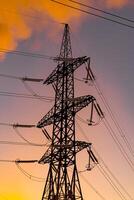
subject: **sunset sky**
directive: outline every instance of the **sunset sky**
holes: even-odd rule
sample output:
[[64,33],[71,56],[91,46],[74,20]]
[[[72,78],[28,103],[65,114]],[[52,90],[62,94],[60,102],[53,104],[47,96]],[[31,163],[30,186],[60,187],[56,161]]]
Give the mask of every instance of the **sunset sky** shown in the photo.
[[[0,1],[0,50],[20,51],[55,56],[59,55],[60,46],[64,27],[64,23],[69,23],[70,29],[73,53],[73,57],[82,56],[87,56],[91,57],[91,67],[102,92],[116,117],[117,120],[124,132],[126,137],[134,150],[134,137],[133,133],[134,127],[134,108],[133,104],[134,100],[134,50],[134,29],[110,22],[55,3],[49,0],[12,0],[11,2],[8,0]],[[100,96],[92,85],[75,80],[75,96],[88,95],[92,95],[96,98],[112,128],[132,161],[133,169],[131,168],[123,157],[102,121],[96,126],[90,127],[77,119],[76,122],[76,136],[78,140],[90,141],[93,145],[108,167],[130,195],[132,199],[128,196],[120,189],[124,195],[126,200],[134,199],[134,153],[131,155],[101,100]],[[5,123],[36,124],[52,107],[54,102],[48,102],[38,99],[29,99],[1,96],[1,92],[9,92],[30,94],[21,80],[7,78],[0,76],[0,123]],[[20,166],[26,171],[34,176],[44,178],[44,182],[37,182],[29,179],[21,173],[14,163],[6,163],[0,162],[0,200],[36,200],[41,198],[45,183],[45,179],[47,174],[48,166],[36,164],[24,164]],[[56,62],[50,60],[4,53],[0,53],[0,74],[3,74],[21,77],[25,76],[45,79],[52,71],[56,66]],[[97,200],[101,199],[85,180],[85,177],[99,193],[107,200],[119,200],[121,199],[116,193],[100,172],[97,166],[90,171],[85,172],[80,175],[81,186],[83,192],[84,200]],[[134,4],[133,0],[79,0],[78,2],[93,6],[128,18],[134,20]],[[46,147],[18,146],[0,144],[1,151],[0,160],[33,159],[40,159],[47,149]],[[24,137],[34,143],[42,144],[47,142],[41,131],[35,128],[29,129],[18,129]],[[24,142],[15,132],[11,126],[0,126],[0,141],[13,141]],[[54,97],[54,92],[51,86],[47,86],[40,83],[27,83],[33,90],[42,96]],[[78,155],[78,170],[84,170],[88,161],[88,155],[85,150]],[[75,72],[75,77],[82,79],[86,77],[86,71],[83,65]],[[87,107],[78,114],[86,121],[89,117],[90,107]],[[72,3],[67,0],[57,0],[86,11],[91,11],[91,10]],[[121,21],[132,26],[134,26],[134,22],[129,22]],[[51,136],[51,128],[47,128]],[[86,136],[83,135],[82,129],[84,131]]]

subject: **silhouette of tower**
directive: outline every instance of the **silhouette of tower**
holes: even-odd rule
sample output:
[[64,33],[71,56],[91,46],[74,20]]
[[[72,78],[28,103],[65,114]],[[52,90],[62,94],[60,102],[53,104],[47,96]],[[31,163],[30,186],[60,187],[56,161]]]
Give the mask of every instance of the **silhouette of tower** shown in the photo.
[[[78,199],[83,200],[83,198],[80,184],[76,162],[76,157],[77,153],[86,148],[87,148],[91,160],[95,163],[97,163],[97,160],[93,153],[91,149],[91,144],[83,141],[77,141],[75,133],[75,114],[89,104],[95,102],[95,97],[88,95],[74,98],[74,71],[83,64],[89,62],[89,58],[85,56],[83,57],[73,58],[72,53],[70,35],[69,28],[68,24],[65,24],[64,32],[59,57],[56,59],[58,62],[56,69],[52,72],[44,82],[44,84],[52,84],[55,92],[55,103],[51,110],[38,122],[37,127],[43,129],[45,134],[51,140],[51,144],[45,153],[39,161],[40,164],[49,164],[49,168],[44,190],[42,197],[42,200],[74,200]],[[50,138],[49,134],[45,131],[45,126],[51,125],[49,124],[53,124],[53,128],[52,137]]]

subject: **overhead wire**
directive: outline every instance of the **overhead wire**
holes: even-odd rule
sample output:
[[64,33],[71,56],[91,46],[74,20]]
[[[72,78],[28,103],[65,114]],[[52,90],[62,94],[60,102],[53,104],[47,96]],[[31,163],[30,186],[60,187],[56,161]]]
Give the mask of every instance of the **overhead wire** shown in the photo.
[[[116,135],[114,131],[107,120],[105,119],[103,119],[104,126],[105,126],[108,131],[108,132],[117,146],[121,154],[124,158],[132,170],[133,172],[134,170],[134,164],[132,160],[121,143]],[[86,123],[84,119],[81,119],[81,118],[77,116],[80,121],[84,123]],[[80,126],[77,122],[76,122],[79,127],[84,135],[85,135]],[[87,140],[87,137],[86,138]]]
[[[126,198],[122,193],[120,190],[113,181],[109,175],[109,174],[112,176],[112,177],[115,181],[120,187],[123,191],[125,194],[126,195],[130,198],[129,199],[133,200],[133,199],[129,193],[127,191],[122,185],[119,181],[111,171],[105,163],[104,160],[103,160],[95,149],[96,148],[93,148],[99,159],[99,162],[100,160],[106,169],[106,171],[102,166],[100,162],[99,163],[99,167],[98,165],[99,170],[102,174],[112,187],[115,191],[120,197],[123,200],[123,199],[126,200]],[[80,124],[77,123],[78,126],[81,132],[84,136],[87,141],[90,142],[89,139],[80,125]],[[109,173],[108,175],[108,171]]]
[[15,160],[8,160],[0,159],[0,162],[11,163],[15,163]]
[[15,79],[22,80],[22,77],[16,76],[5,74],[0,74],[0,77],[8,78]]
[[[107,119],[104,118],[103,121],[104,124],[108,131],[108,132],[111,136],[118,148],[122,155],[129,165],[134,172],[134,164],[132,160],[121,143],[115,133],[113,129],[110,125]],[[85,120],[78,116],[76,117],[82,122],[87,124]]]
[[[125,131],[122,129],[117,120],[114,113],[113,112],[107,101],[100,88],[96,80],[93,83],[93,85],[98,93],[105,107],[109,114],[117,129],[119,134],[120,134],[121,137],[129,151],[132,156],[134,157],[134,151],[128,139],[127,139]],[[81,122],[82,122],[87,124],[85,120],[81,118],[79,118],[81,117],[77,115],[77,116]],[[82,82],[86,82],[84,80],[80,79],[75,79]]]
[[81,178],[87,183],[90,187],[102,200],[106,200],[106,199],[93,185],[89,182],[90,181],[86,179],[84,175],[80,173]]
[[33,175],[29,173],[20,166],[20,163],[19,165],[16,161],[15,163],[17,167],[23,175],[24,175],[28,178],[33,181],[40,182],[44,182],[45,178],[38,177]]
[[44,59],[54,60],[56,58],[54,57],[42,54],[35,53],[22,51],[13,50],[0,48],[0,52],[3,53],[17,55],[31,57],[35,58]]
[[46,102],[50,102],[53,101],[52,98],[50,98],[46,96],[35,96],[27,94],[21,93],[10,92],[0,91],[0,96],[4,96],[13,97],[19,98],[32,99],[39,99],[46,100]]
[[16,162],[16,160],[4,160],[0,159],[0,162],[5,163],[15,163],[17,167],[21,172],[21,173],[31,180],[33,181],[40,182],[44,182],[45,179],[40,177],[35,176],[29,173],[21,167],[19,163]]
[[125,150],[125,149],[119,140],[114,131],[107,120],[105,120],[107,119],[103,120],[104,124],[108,131],[108,132],[117,146],[119,150],[121,153],[121,154],[124,158],[132,170],[133,172],[134,170],[134,163],[133,162]]
[[68,4],[64,3],[60,1],[54,0],[49,0],[57,4],[70,8],[76,10],[80,12],[86,13],[86,14],[90,15],[103,19],[117,24],[130,28],[134,29],[134,26],[128,24],[118,21],[117,21],[113,19],[102,16],[91,12],[87,10],[82,9]]
[[[22,77],[10,75],[4,74],[0,74],[0,77],[8,78],[12,79],[16,79],[22,81],[22,82],[24,85],[24,86],[28,92],[31,92],[29,93],[33,95],[32,96],[40,100],[45,101],[51,102],[54,101],[54,98],[49,96],[42,96],[36,93],[28,83],[27,85],[27,80],[29,81],[36,82],[40,82],[44,80],[42,79],[38,79],[26,77]],[[22,96],[22,95],[24,96],[29,94],[17,94],[17,96]],[[11,93],[11,97],[12,95],[16,95],[16,93],[14,94]],[[1,91],[0,93],[2,93]],[[5,93],[4,94],[5,96]]]
[[[101,89],[100,88],[100,87],[97,81],[95,76],[94,75],[95,79],[96,80],[90,81],[92,82],[92,86],[94,86],[100,97],[103,103],[111,118],[118,131],[118,133],[119,133],[127,148],[132,156],[134,157],[134,150],[131,144],[126,136],[127,135],[125,130],[122,128],[117,120],[117,118],[115,114],[115,112],[114,114],[108,102]],[[84,81],[86,80],[82,79],[75,77],[76,80],[82,82],[86,82]],[[82,119],[78,118],[85,123],[86,121]],[[75,0],[67,0],[70,1],[77,1]],[[79,43],[77,40],[77,44]],[[126,18],[123,19],[127,20]],[[130,21],[134,22],[133,20]],[[122,16],[117,16],[120,17]],[[91,84],[90,85],[91,87]]]
[[105,14],[109,15],[113,17],[120,18],[118,19],[124,20],[128,22],[134,23],[134,20],[121,16],[114,13],[109,12],[96,7],[92,6],[79,2],[75,0],[67,0],[69,1],[76,4],[84,7],[89,8],[93,10],[98,11]]
[[109,114],[117,129],[120,135],[128,149],[132,156],[134,157],[134,151],[128,139],[127,139],[125,131],[122,129],[117,120],[114,113],[113,112],[107,101],[106,97],[104,96],[100,88],[98,82],[97,84],[97,80],[96,82],[95,80],[93,84],[101,99],[105,107]]
[[86,123],[84,124],[88,125],[87,121],[83,119],[80,115],[79,116],[77,113],[76,118],[83,123]]
[[36,145],[40,146],[44,146],[44,144],[40,144],[32,142],[27,139],[19,132],[18,128],[14,127],[13,128],[14,130],[17,135],[24,141],[30,145],[33,145],[38,146]]
[[[116,119],[114,114],[113,114],[112,110],[109,105],[99,86],[96,80],[95,80],[93,81],[92,81],[94,86],[100,97],[109,114],[117,129],[126,146],[133,157],[134,157],[134,152],[132,147],[130,143],[126,137],[126,135],[122,128],[121,127]],[[116,144],[121,152],[121,153],[125,154],[123,155],[125,159],[126,159],[128,163],[129,161],[129,165],[131,165],[132,170],[134,165],[132,161],[132,160],[121,143],[116,135],[113,130],[108,121],[109,120],[106,120],[107,126],[106,128],[113,133],[113,137],[115,137],[115,139],[113,138],[116,143]],[[85,122],[85,121],[79,117],[79,120],[83,122],[84,124]],[[81,80],[79,81],[83,81],[85,80]],[[108,128],[109,126],[109,130]],[[105,125],[106,127],[106,124]]]
[[119,189],[113,182],[112,180],[106,171],[100,166],[98,166],[98,168],[101,173],[109,183],[112,187],[114,190],[122,200],[126,200],[126,198]]
[[[4,144],[17,145],[25,145],[34,146],[38,146],[43,147],[48,146],[49,143],[45,143],[41,144],[32,142],[27,139],[19,132],[18,127],[20,126],[22,128],[25,126],[23,125],[15,124],[5,123],[1,123],[0,121],[0,125],[9,126],[13,127],[13,129],[15,132],[24,142],[18,142],[14,141],[16,142],[12,141],[13,142],[9,141],[0,141],[0,144]],[[34,128],[34,125],[26,125],[32,127],[33,126]]]
[[0,141],[0,144],[5,145],[11,145],[24,146],[29,146],[42,147],[46,147],[47,146],[48,147],[49,146],[48,143],[42,144],[26,143],[28,142],[23,143],[25,142],[18,142],[14,141],[16,142],[8,141]]
[[100,162],[99,163],[102,168],[101,162],[103,165],[109,173],[111,176],[120,187],[123,191],[129,198],[130,200],[134,200],[132,197],[125,188],[120,182],[117,178],[109,168],[100,155],[96,150],[93,146],[92,148],[97,156]]
[[33,97],[35,97],[39,98],[39,100],[43,101],[47,102],[45,101],[49,102],[53,102],[54,100],[54,98],[52,97],[47,97],[44,99],[40,98],[41,96],[35,92],[32,88],[33,87],[30,87],[29,83],[28,85],[26,81],[22,81],[24,85],[25,88],[31,93]]

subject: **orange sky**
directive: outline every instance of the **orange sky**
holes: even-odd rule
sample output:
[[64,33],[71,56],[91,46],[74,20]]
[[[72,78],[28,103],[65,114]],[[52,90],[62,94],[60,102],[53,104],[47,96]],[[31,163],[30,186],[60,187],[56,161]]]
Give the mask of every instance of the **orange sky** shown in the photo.
[[[39,0],[12,0],[12,4],[7,0],[0,0],[0,45],[1,48],[15,50],[23,42],[28,44],[25,49],[29,49],[29,43],[28,43],[34,34],[38,37],[39,32],[46,34],[55,34],[55,32],[62,33],[63,26],[51,25],[51,20],[62,22],[69,22],[78,28],[77,23],[81,22],[81,27],[88,17],[83,16],[79,13],[49,1]],[[89,42],[91,35],[85,34],[86,30],[81,38],[86,55],[91,53],[93,60],[98,59],[95,67],[99,66],[98,69],[99,74],[104,81],[102,81],[106,95],[111,97],[110,102],[114,109],[117,113],[124,120],[124,126],[130,131],[129,137],[131,138],[133,130],[131,125],[128,126],[133,117],[128,110],[126,106],[126,89],[124,93],[124,87],[118,86],[120,79],[116,78],[118,67],[118,63],[122,66],[123,62],[119,63],[119,60],[116,60],[117,64],[117,68],[114,68],[114,57],[110,64],[110,60],[112,56],[117,49],[113,49],[113,52],[106,48],[112,47],[113,39],[111,42],[105,41],[98,51],[96,41],[103,41],[106,36],[101,35],[99,28],[95,30],[92,24],[91,29],[96,31],[90,33],[96,37],[93,45]],[[0,193],[0,200],[4,199],[11,200],[37,200],[41,197],[44,186],[44,182],[33,182],[22,175],[20,171],[16,168],[15,164],[0,164],[0,171],[1,184]],[[106,131],[101,124],[97,127],[89,127],[81,124],[87,135],[104,158],[110,167],[133,196],[133,174],[130,169],[124,161],[115,145],[107,135]],[[52,104],[36,101],[31,102],[26,100],[19,101],[7,98],[9,99],[0,99],[1,111],[0,121],[6,122],[35,123],[51,108]],[[50,72],[56,67],[55,63],[45,63],[45,61],[33,60],[26,58],[7,57],[7,59],[4,59],[1,65],[1,73],[21,75],[28,75],[36,77],[47,77]],[[2,149],[1,154],[1,159],[14,159],[18,158],[23,159],[39,159],[44,153],[47,148],[40,148],[5,146],[1,146]],[[121,200],[112,190],[105,180],[102,179],[96,168],[90,172],[86,172],[85,175],[89,180],[106,198],[106,200]],[[116,9],[119,11],[121,8],[133,3],[133,1],[128,0],[100,0],[98,4],[92,0],[92,5],[100,6],[103,8]],[[15,81],[7,80],[2,81],[0,79],[0,86],[1,90],[14,91],[25,93],[27,92],[21,83]],[[24,135],[25,137],[34,142],[40,143],[44,142],[44,138],[40,131],[33,129],[31,130],[20,130]],[[47,171],[47,167],[36,165],[27,166],[23,165],[23,168],[30,173],[39,177],[46,177]],[[1,140],[21,140],[14,133],[13,129],[9,127],[1,127]],[[87,199],[98,200],[100,199],[81,178],[81,184],[83,189],[83,193],[86,194]],[[77,82],[76,93],[78,95],[93,93],[92,89],[86,85],[80,86]],[[53,90],[45,86],[40,86],[36,88],[43,94],[50,96],[54,96]],[[58,54],[58,49],[54,51],[51,44],[49,47],[49,42],[54,42],[43,40],[45,48],[42,53],[49,51]],[[79,166],[81,169],[85,169],[87,155],[85,152],[80,155],[85,158],[83,162],[79,162]],[[104,55],[101,60],[99,56],[104,49],[105,54],[109,50],[111,54],[108,58]],[[81,114],[84,119],[88,118],[89,108],[81,113]],[[84,139],[77,127],[77,137],[82,140],[86,140]],[[78,75],[83,78],[85,72],[82,68]],[[35,20],[25,15],[28,15],[41,18],[41,20]],[[103,60],[107,61],[105,68],[101,71],[103,64]],[[116,53],[117,58],[121,59],[123,54]],[[60,43],[61,39],[54,43],[54,46]],[[105,33],[110,34],[110,30],[106,29]],[[118,35],[113,33],[114,40]],[[37,38],[41,44],[42,38]],[[68,3],[68,0],[64,0],[63,3]],[[109,73],[110,67],[113,66],[113,68]],[[90,2],[86,0],[83,2],[88,3]],[[2,53],[1,58],[5,57]],[[47,27],[49,31],[44,30]],[[99,27],[101,28],[105,30],[105,27]],[[80,49],[77,46],[75,50]],[[111,76],[113,78],[111,82],[110,81]],[[122,32],[120,32],[119,37],[121,36]],[[87,47],[87,51],[85,50],[85,46]],[[124,48],[120,48],[119,52]],[[129,66],[127,71],[130,71]],[[34,43],[32,39],[32,44]]]
[[[0,47],[4,49],[8,49],[13,50],[17,48],[19,41],[25,40],[29,38],[32,34],[32,32],[37,31],[33,22],[33,19],[29,17],[25,17],[28,15],[28,16],[39,17],[42,19],[38,21],[38,26],[37,28],[39,32],[39,26],[41,32],[42,28],[48,25],[49,19],[51,19],[62,23],[72,21],[77,18],[78,24],[82,20],[80,12],[74,12],[74,10],[72,10],[57,4],[51,1],[35,0],[22,0],[20,1],[16,0],[12,0],[12,2],[10,5],[8,0],[2,1],[4,0],[0,0],[0,36],[1,34],[0,41]],[[124,0],[101,0],[98,5],[102,7],[111,8],[121,8],[124,6],[131,4],[132,1]],[[80,6],[70,2],[67,0],[66,0],[60,2],[63,2],[70,5],[77,6],[77,8],[80,8]],[[95,2],[92,0],[90,4],[96,4],[96,0]],[[85,3],[89,3],[89,1],[85,0]],[[3,58],[4,54],[1,54],[1,58]],[[75,22],[76,24],[76,19]]]

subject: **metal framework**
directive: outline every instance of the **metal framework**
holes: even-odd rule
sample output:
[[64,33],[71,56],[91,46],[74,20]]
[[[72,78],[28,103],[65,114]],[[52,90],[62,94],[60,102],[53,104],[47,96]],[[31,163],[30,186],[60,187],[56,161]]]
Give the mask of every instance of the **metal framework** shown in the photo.
[[[76,154],[82,150],[87,148],[90,158],[92,162],[96,163],[98,162],[91,149],[91,144],[83,141],[76,141],[75,130],[75,114],[89,104],[95,102],[95,97],[88,95],[74,98],[74,71],[83,64],[88,63],[90,58],[85,56],[83,57],[73,58],[72,55],[71,42],[70,37],[69,28],[68,24],[65,24],[64,32],[59,57],[57,58],[58,64],[56,68],[48,77],[43,84],[52,84],[55,91],[55,103],[52,109],[38,122],[37,127],[42,129],[47,138],[51,140],[51,144],[45,153],[39,161],[40,164],[49,164],[49,168],[47,177],[42,198],[42,200],[77,200],[75,199],[83,200],[83,197],[80,184],[76,162]],[[53,128],[52,137],[46,132],[45,127],[53,123]]]

